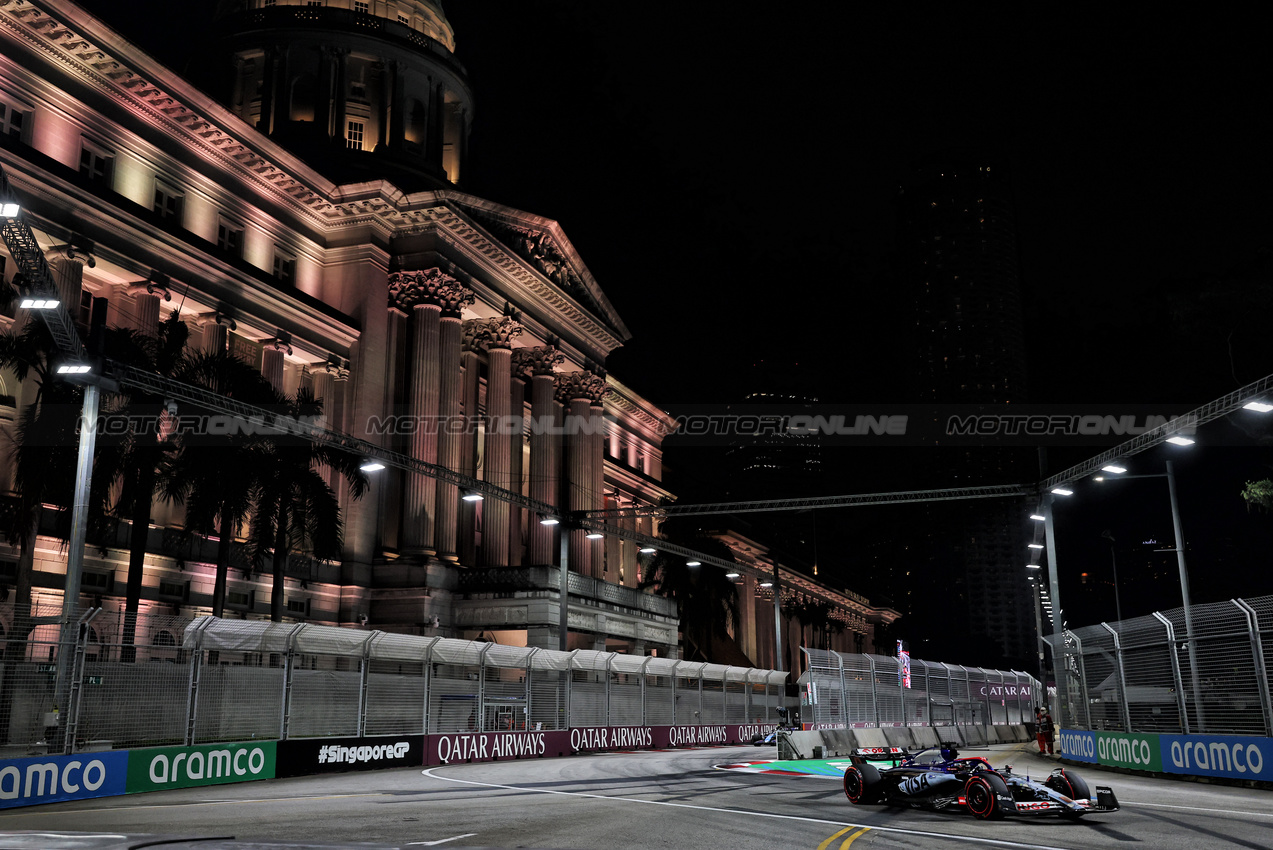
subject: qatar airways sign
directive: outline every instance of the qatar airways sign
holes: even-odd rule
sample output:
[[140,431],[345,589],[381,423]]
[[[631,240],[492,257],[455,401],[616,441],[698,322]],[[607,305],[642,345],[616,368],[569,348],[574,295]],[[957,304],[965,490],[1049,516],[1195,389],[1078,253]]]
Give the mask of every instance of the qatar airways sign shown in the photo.
[[539,731],[483,733],[471,732],[426,736],[425,763],[431,765],[552,757],[588,752],[685,747],[745,745],[777,728],[773,723],[751,724],[579,727],[561,731]]

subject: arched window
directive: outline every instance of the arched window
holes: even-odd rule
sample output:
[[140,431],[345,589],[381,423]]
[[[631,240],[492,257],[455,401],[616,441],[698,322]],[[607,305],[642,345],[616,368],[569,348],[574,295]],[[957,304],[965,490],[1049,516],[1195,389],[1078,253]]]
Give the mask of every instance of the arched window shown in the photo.
[[407,119],[405,130],[405,141],[424,146],[426,140],[428,121],[427,106],[418,99],[412,98],[406,106],[405,114]]
[[299,76],[293,81],[291,89],[291,102],[289,115],[291,121],[304,121],[313,122],[315,118],[316,91],[317,87],[316,79],[313,74],[306,73]]

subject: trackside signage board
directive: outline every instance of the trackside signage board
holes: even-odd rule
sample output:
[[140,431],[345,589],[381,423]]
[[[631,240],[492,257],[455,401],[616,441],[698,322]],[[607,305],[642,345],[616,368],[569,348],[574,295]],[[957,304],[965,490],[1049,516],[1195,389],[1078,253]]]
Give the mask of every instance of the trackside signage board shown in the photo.
[[368,770],[423,765],[425,737],[421,734],[383,737],[365,737],[310,739],[294,739],[278,742],[276,746],[276,777],[287,777],[356,770]]
[[1096,753],[1099,764],[1147,771],[1162,772],[1159,734],[1132,734],[1105,732],[1096,732]]
[[1060,729],[1057,741],[1060,754],[1065,757],[1075,760],[1094,764],[1098,763],[1096,740],[1096,732]]
[[1172,773],[1269,781],[1273,779],[1273,738],[1241,736],[1180,735],[1160,735],[1162,770]]
[[52,802],[118,795],[125,793],[128,753],[123,751],[0,760],[0,808],[6,808]]
[[570,731],[461,733],[426,736],[424,764],[433,765],[528,758],[564,756],[570,753]]
[[261,779],[273,779],[276,774],[276,742],[252,741],[248,742],[192,747],[173,747],[133,750],[128,753],[127,790],[129,794],[150,791],[240,782]]

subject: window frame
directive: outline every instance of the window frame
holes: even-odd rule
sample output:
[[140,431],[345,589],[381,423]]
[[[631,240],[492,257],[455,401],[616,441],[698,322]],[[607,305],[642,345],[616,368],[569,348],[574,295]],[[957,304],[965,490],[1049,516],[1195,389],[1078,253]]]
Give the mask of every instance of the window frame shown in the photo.
[[[116,155],[110,148],[85,136],[81,136],[80,154],[78,168],[78,173],[89,182],[109,188],[113,186],[114,167]],[[100,173],[93,170],[86,170],[86,156],[101,161]],[[95,161],[87,164],[96,165]]]
[[[151,210],[164,221],[173,221],[179,226],[184,224],[184,208],[185,192],[174,187],[174,185],[156,176],[154,187],[154,202]],[[175,210],[159,210],[161,197],[168,201],[175,201]]]
[[[216,244],[219,249],[241,259],[244,255],[246,228],[242,223],[237,220],[223,214],[218,215]],[[224,237],[232,233],[237,235],[236,240],[230,240]]]

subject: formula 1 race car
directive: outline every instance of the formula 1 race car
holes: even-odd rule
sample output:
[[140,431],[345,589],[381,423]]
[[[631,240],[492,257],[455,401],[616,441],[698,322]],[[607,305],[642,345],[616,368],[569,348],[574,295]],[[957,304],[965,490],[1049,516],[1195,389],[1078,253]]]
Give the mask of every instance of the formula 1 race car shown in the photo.
[[1068,818],[1076,818],[1088,813],[1117,811],[1120,807],[1111,787],[1096,786],[1095,798],[1083,778],[1065,768],[1054,769],[1043,782],[1013,773],[1010,766],[996,771],[983,757],[960,758],[954,744],[944,744],[939,748],[930,748],[913,754],[897,748],[868,748],[855,750],[843,779],[846,797],[854,804],[882,803],[887,805],[919,807],[938,810],[964,807],[979,819],[997,819],[1009,814],[1032,815],[1056,814]]

